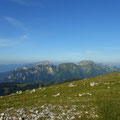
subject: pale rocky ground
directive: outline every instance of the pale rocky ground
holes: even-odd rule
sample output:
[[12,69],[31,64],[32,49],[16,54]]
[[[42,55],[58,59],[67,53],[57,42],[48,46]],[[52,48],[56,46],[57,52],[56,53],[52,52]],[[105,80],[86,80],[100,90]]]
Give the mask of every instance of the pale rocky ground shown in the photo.
[[81,107],[83,110],[77,111],[77,107],[76,105],[72,105],[70,109],[68,106],[59,106],[59,105],[57,106],[50,104],[46,105],[44,105],[37,107],[31,108],[33,107],[28,108],[30,107],[16,109],[12,108],[9,108],[2,113],[0,115],[0,120],[37,120],[41,119],[46,120],[74,120],[76,119],[76,115],[78,119],[82,118],[84,116],[89,119],[90,118],[92,119],[100,117],[96,114],[96,112],[97,106],[94,107],[96,108],[92,108],[88,111],[84,111],[85,107],[87,106],[82,105]]

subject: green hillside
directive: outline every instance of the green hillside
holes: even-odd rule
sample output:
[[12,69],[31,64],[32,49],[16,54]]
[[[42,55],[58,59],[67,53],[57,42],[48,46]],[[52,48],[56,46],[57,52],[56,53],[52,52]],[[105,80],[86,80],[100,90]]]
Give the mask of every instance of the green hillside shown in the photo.
[[65,83],[48,87],[30,90],[23,92],[18,92],[15,94],[3,97],[0,97],[0,114],[1,120],[3,119],[8,120],[23,120],[21,119],[30,120],[120,120],[120,73],[112,73],[114,74],[110,74],[102,76],[86,79],[78,81]]

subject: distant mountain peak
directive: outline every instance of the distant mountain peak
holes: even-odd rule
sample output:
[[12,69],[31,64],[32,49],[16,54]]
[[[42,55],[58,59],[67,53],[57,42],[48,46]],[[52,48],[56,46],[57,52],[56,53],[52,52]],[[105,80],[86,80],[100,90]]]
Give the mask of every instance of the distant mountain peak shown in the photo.
[[91,64],[95,64],[93,61],[89,60],[86,60],[78,62],[78,65],[82,66]]
[[53,63],[49,61],[41,61],[34,64],[37,65],[51,65]]

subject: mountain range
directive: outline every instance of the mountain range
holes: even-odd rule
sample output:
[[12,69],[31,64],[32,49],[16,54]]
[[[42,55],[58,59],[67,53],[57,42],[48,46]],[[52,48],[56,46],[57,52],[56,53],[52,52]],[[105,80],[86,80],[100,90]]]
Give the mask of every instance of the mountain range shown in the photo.
[[78,78],[79,79],[92,77],[107,74],[109,73],[120,72],[120,69],[115,67],[111,67],[101,64],[97,64],[92,61],[88,60],[90,61],[85,60],[87,61],[83,61],[76,63],[78,64],[72,63],[65,63],[57,65],[52,64],[49,62],[41,62],[33,65],[29,67],[23,67],[16,69],[15,69],[8,73],[9,74],[5,76],[4,79],[0,79],[0,82],[13,82],[22,83],[39,82],[44,83],[51,82],[58,83],[56,82],[61,82],[68,79]]

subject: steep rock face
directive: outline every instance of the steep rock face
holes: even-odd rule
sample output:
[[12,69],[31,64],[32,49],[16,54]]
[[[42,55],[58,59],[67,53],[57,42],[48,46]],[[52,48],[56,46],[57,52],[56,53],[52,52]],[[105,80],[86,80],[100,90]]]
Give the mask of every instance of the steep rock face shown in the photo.
[[[100,70],[100,67],[98,65],[91,61],[82,61],[78,63],[78,65],[82,70],[86,78],[87,77],[96,76],[100,74],[102,74]],[[104,74],[104,71],[103,72]]]
[[54,75],[54,67],[49,65],[40,65],[36,66],[35,64],[35,66],[27,68],[22,68],[12,71],[9,75],[5,80],[5,81],[10,82],[8,81],[13,82],[21,82],[19,83],[23,82],[21,83],[32,82],[49,82],[53,79]]
[[102,75],[109,73],[118,72],[120,71],[120,69],[113,67],[109,67],[101,64],[97,64],[91,61],[82,61],[77,64],[71,63],[67,63],[61,64],[57,66],[49,64],[45,64],[35,65],[31,67],[24,67],[14,70],[11,72],[9,74],[4,80],[4,82],[18,82],[22,83],[35,82],[44,82],[42,83],[49,82],[59,82],[63,81],[67,79],[74,78],[80,78],[78,79],[92,77]]

